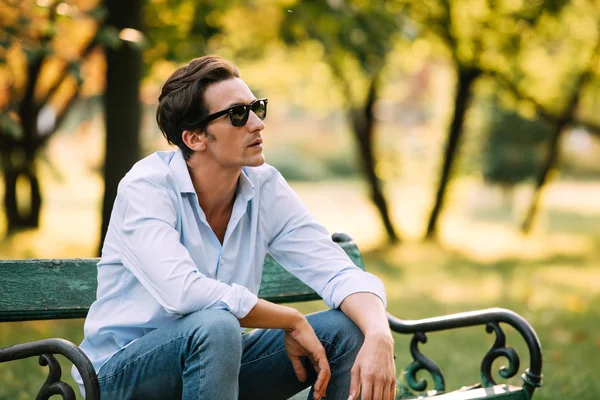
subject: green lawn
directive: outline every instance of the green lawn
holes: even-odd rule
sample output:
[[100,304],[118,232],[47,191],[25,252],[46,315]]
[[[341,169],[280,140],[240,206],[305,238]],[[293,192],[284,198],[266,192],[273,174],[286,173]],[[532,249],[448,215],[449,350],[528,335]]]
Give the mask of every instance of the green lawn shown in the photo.
[[[544,209],[538,229],[531,237],[522,237],[515,228],[525,195],[517,192],[514,209],[498,204],[490,191],[475,183],[466,181],[456,185],[452,192],[449,210],[444,216],[440,237],[441,245],[419,243],[414,240],[421,232],[430,193],[416,186],[388,186],[394,218],[409,239],[406,243],[393,247],[380,246],[381,229],[359,183],[294,184],[300,195],[329,230],[345,230],[356,238],[364,252],[367,268],[385,281],[388,294],[388,311],[403,319],[416,319],[491,307],[509,308],[523,315],[535,328],[542,343],[544,360],[544,386],[536,392],[535,399],[597,399],[600,395],[600,382],[593,376],[600,368],[600,257],[600,185],[565,183],[556,184],[546,193]],[[75,204],[69,204],[57,189],[49,191],[43,225],[39,232],[20,234],[0,244],[0,258],[29,257],[71,257],[92,255],[97,234],[96,197],[91,195]],[[429,335],[429,342],[421,347],[424,353],[436,361],[445,373],[447,387],[451,389],[478,382],[481,359],[495,339],[480,327]],[[0,324],[0,347],[47,337],[62,337],[79,344],[82,338],[82,320]],[[44,372],[34,359],[0,365],[0,399],[31,399],[44,380]],[[408,348],[410,337],[396,336],[397,365],[399,369],[410,363]],[[516,348],[521,357],[521,373],[527,366],[527,353],[523,343],[514,331],[506,329],[509,344]],[[303,312],[312,312],[324,307],[318,302],[297,305]],[[96,182],[87,183],[92,189]]]

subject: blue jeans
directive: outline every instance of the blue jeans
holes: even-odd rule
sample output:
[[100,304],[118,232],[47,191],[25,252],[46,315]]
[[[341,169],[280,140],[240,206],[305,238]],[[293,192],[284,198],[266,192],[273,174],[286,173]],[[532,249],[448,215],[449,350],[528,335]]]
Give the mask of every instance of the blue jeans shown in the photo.
[[[285,350],[282,329],[258,329],[242,334],[238,320],[230,312],[219,310],[204,310],[187,315],[168,326],[157,329],[147,334],[113,356],[100,370],[98,376],[103,399],[162,399],[211,399],[225,400],[246,399],[286,399],[315,383],[316,373],[308,360],[303,360],[309,376],[306,382],[298,382]],[[350,371],[364,339],[358,327],[339,310],[330,310],[306,316],[325,349],[331,370],[331,379],[327,389],[327,400],[347,399],[349,395]],[[312,389],[309,398],[313,395]]]

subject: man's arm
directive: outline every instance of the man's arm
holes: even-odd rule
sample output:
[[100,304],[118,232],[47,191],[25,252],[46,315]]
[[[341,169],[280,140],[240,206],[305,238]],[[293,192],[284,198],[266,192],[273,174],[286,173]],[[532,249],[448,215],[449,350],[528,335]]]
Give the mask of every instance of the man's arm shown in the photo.
[[393,399],[395,389],[395,368],[393,360],[393,342],[387,322],[385,310],[385,289],[381,280],[355,266],[342,248],[332,241],[326,229],[316,221],[307,208],[279,173],[275,171],[271,184],[269,200],[266,205],[273,234],[269,244],[269,252],[282,266],[316,291],[331,308],[340,308],[362,331],[365,336],[365,341],[357,357],[352,372],[351,398],[356,400],[362,385],[362,399],[367,400]]
[[239,318],[241,326],[252,328],[279,329],[284,329],[284,341],[287,353],[292,363],[296,376],[303,383],[307,377],[306,371],[301,361],[301,356],[308,356],[312,363],[318,375],[314,387],[314,399],[318,400],[325,396],[326,390],[331,374],[326,354],[324,349],[304,315],[295,309],[271,303],[260,298],[257,303],[244,318]]
[[393,340],[382,301],[379,297],[371,293],[362,292],[349,295],[342,303],[340,308],[359,328],[363,332],[365,339],[351,372],[350,399],[357,399],[360,392],[362,400],[393,400],[395,395],[396,377],[395,366],[393,358]]

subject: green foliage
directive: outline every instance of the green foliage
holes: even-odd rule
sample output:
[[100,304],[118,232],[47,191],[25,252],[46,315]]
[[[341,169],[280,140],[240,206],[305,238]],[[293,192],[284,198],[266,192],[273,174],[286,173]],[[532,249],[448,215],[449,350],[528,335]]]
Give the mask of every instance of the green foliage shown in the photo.
[[100,4],[93,8],[86,10],[85,13],[88,17],[94,20],[99,21],[105,21],[108,16],[108,11],[106,7],[104,5]]
[[314,1],[302,1],[289,8],[281,25],[280,36],[287,45],[297,45],[306,41],[316,41],[323,47],[325,60],[331,68],[336,79],[341,83],[349,105],[362,103],[371,78],[378,75],[386,63],[386,59],[396,40],[402,33],[405,20],[402,14],[391,12],[383,5],[390,2],[376,3],[357,1]]
[[566,0],[539,1],[533,0],[500,2],[483,0],[432,0],[424,2],[409,0],[398,0],[399,5],[413,21],[417,22],[421,28],[442,42],[456,65],[480,68],[486,71],[500,71],[517,80],[521,79],[523,74],[522,56],[532,37],[538,35],[549,23],[557,20],[570,3]]
[[551,126],[539,119],[528,119],[513,109],[503,107],[498,101],[492,100],[487,110],[487,123],[484,128],[486,136],[484,174],[486,181],[510,186],[530,178],[535,177],[539,169],[543,158],[543,146],[551,136]]
[[96,40],[101,44],[109,48],[117,48],[121,45],[121,41],[119,37],[119,33],[118,29],[113,26],[103,26],[98,32],[96,36]]
[[0,112],[0,135],[4,134],[14,139],[18,139],[22,138],[23,133],[23,129],[21,125],[18,121],[13,113]]
[[356,58],[362,70],[373,74],[381,65],[390,49],[393,38],[399,31],[401,24],[400,16],[389,12],[382,6],[368,2],[346,1],[303,1],[290,8],[283,22],[281,34],[286,43],[293,44],[300,40],[313,39],[319,41],[324,45],[326,52],[348,52]]
[[144,9],[144,19],[147,30],[150,49],[146,54],[146,61],[150,63],[160,60],[166,60],[180,62],[207,54],[209,47],[209,40],[223,31],[218,16],[231,8],[234,4],[217,0],[184,1],[170,0],[156,0],[158,1],[146,2]]

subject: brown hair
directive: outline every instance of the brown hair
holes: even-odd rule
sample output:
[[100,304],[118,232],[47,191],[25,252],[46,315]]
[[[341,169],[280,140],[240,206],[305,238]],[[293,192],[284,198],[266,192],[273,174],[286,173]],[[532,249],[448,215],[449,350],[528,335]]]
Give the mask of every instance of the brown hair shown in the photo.
[[181,150],[186,160],[192,152],[185,144],[182,139],[182,131],[187,130],[205,130],[202,121],[208,114],[208,109],[204,97],[204,92],[209,85],[237,77],[239,77],[239,72],[233,64],[217,56],[208,55],[191,60],[188,64],[177,69],[165,82],[160,93],[156,116],[158,126],[169,143],[178,146]]

